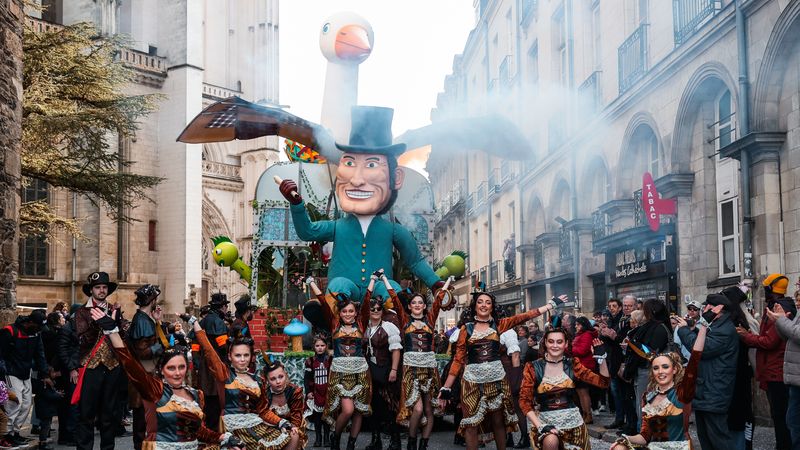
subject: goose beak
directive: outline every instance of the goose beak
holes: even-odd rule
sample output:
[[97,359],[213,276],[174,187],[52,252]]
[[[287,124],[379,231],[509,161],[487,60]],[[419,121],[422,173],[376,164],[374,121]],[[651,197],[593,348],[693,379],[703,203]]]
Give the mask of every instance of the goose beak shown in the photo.
[[371,47],[367,30],[359,25],[348,25],[343,27],[338,31],[335,42],[335,52],[338,58],[345,60],[359,60],[367,57],[371,52]]

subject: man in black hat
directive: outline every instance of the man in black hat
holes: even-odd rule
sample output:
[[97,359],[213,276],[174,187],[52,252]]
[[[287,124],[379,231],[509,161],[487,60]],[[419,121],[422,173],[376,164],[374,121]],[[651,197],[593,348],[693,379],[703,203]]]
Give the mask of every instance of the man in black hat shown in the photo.
[[[364,297],[371,273],[386,268],[390,274],[393,261],[393,250],[397,249],[409,269],[430,288],[444,284],[424,259],[411,232],[401,225],[381,217],[391,209],[403,184],[404,172],[398,165],[397,159],[406,149],[406,144],[392,144],[391,124],[393,113],[391,108],[356,106],[352,108],[352,123],[349,144],[336,143],[336,147],[343,152],[337,168],[335,186],[339,206],[348,215],[337,220],[311,222],[296,183],[291,180],[283,180],[280,185],[280,191],[290,204],[293,223],[299,237],[305,241],[334,242],[334,249],[328,271],[328,292],[344,293],[348,298],[359,299]],[[304,308],[304,316],[317,328],[325,329],[321,311],[312,300]],[[387,288],[380,284],[375,287],[374,295],[388,298]],[[392,280],[395,291],[400,292],[400,286]]]
[[[131,320],[131,326],[128,333],[128,340],[133,354],[137,357],[144,368],[151,373],[155,373],[155,369],[158,358],[169,345],[164,328],[161,322],[161,310],[156,301],[161,292],[158,286],[147,284],[142,286],[135,291],[136,298],[134,302],[139,308]],[[133,411],[133,441],[135,450],[140,450],[146,434],[146,426],[144,409],[141,397],[136,389],[129,385],[128,394],[128,403]]]
[[0,351],[4,360],[5,373],[0,373],[0,376],[5,375],[9,391],[13,391],[18,398],[18,402],[7,402],[5,406],[8,417],[8,433],[5,438],[13,444],[18,446],[27,443],[26,439],[20,436],[19,431],[26,421],[32,404],[31,371],[35,368],[39,374],[39,378],[52,386],[52,382],[49,377],[49,368],[45,358],[41,337],[39,333],[46,320],[46,314],[44,310],[38,309],[33,311],[27,316],[18,316],[14,324],[4,327],[0,332]]
[[251,298],[249,294],[243,294],[234,304],[235,309],[234,316],[235,317],[230,327],[230,336],[234,339],[240,337],[252,337],[249,327],[249,321],[253,319],[254,312],[257,308],[257,306],[251,304]]
[[84,306],[76,310],[74,322],[79,344],[79,352],[80,364],[86,368],[80,385],[79,416],[76,432],[77,449],[82,450],[92,450],[94,445],[94,424],[99,420],[101,450],[113,449],[118,427],[121,421],[120,396],[120,387],[124,380],[121,366],[105,334],[96,324],[90,315],[93,309],[100,309],[110,317],[116,317],[118,329],[122,334],[128,329],[128,321],[123,318],[119,305],[109,303],[107,297],[116,290],[117,284],[110,281],[109,276],[106,272],[94,272],[87,277],[87,281],[82,287],[84,294],[90,297]]
[[[209,305],[209,313],[201,320],[200,325],[205,331],[210,342],[222,361],[227,365],[228,357],[227,351],[228,331],[225,319],[229,306],[226,294],[222,293],[213,293]],[[205,363],[205,359],[201,357],[198,371],[200,389],[204,391],[206,399],[204,409],[206,426],[216,431],[219,427],[219,421],[224,393],[224,388],[217,383]]]
[[[729,299],[721,294],[710,294],[703,305],[703,312],[698,322],[708,328],[705,344],[698,370],[696,391],[692,406],[695,414],[698,436],[703,450],[728,450],[735,447],[730,436],[727,419],[729,407],[733,397],[739,348],[739,340],[731,316],[732,305]],[[678,333],[683,344],[692,348],[697,337],[697,332],[689,329],[685,320],[678,316],[677,323],[679,328]]]

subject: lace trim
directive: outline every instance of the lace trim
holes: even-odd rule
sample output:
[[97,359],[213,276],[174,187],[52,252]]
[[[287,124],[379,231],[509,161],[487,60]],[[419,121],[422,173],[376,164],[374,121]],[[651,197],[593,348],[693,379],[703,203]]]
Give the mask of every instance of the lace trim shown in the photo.
[[403,365],[412,367],[429,368],[436,368],[437,364],[434,352],[418,352],[411,351],[403,353]]
[[552,425],[559,429],[567,429],[582,426],[584,422],[578,408],[576,406],[571,408],[548,411],[543,411],[539,413],[539,419],[543,427],[547,425]]
[[244,414],[224,414],[222,417],[226,430],[230,431],[247,428],[251,428],[257,425],[264,423],[262,419],[256,413],[246,413]]
[[556,386],[560,385],[569,380],[569,377],[563,372],[559,375],[554,377],[548,376],[543,376],[542,380],[541,380],[540,384],[547,384],[551,385]]
[[689,441],[678,441],[656,442],[650,442],[647,446],[649,450],[689,450],[690,448]]
[[649,403],[642,408],[642,413],[648,416],[659,416],[669,408],[672,404],[668,399],[664,399],[656,405]]
[[426,383],[421,385],[418,379],[414,379],[411,391],[411,395],[406,399],[405,406],[408,407],[412,407],[419,399],[421,394],[426,393],[430,393],[430,389],[433,379],[429,378]]
[[485,383],[499,381],[505,378],[506,374],[501,362],[502,361],[493,361],[475,364],[467,364],[464,370],[464,380],[474,383]]
[[189,400],[179,396],[173,393],[169,400],[169,401],[177,403],[180,406],[186,409],[186,410],[201,414],[202,414],[202,410],[197,402],[193,400]]
[[196,450],[199,446],[197,439],[192,441],[184,442],[175,442],[155,441],[155,450]]
[[366,359],[363,357],[337,357],[332,359],[331,371],[340,372],[338,373],[354,374],[363,372],[369,369]]
[[257,448],[274,448],[276,447],[281,448],[285,443],[291,439],[289,433],[282,429],[281,432],[275,439],[271,440],[267,440],[263,438],[259,439]]
[[474,331],[471,337],[470,336],[470,340],[477,340],[485,338],[494,334],[496,334],[496,330],[490,327],[485,330],[481,331]]
[[[485,395],[481,395],[478,404],[478,408],[473,416],[461,420],[460,427],[476,426],[483,421],[486,413],[490,411],[495,411],[503,407],[504,394],[500,394],[487,401]],[[518,419],[515,414],[510,414],[507,412],[504,414],[507,425],[512,424],[516,424]]]
[[270,409],[275,412],[275,414],[282,417],[286,416],[290,412],[290,408],[289,405],[272,405],[271,404]]
[[238,375],[234,378],[237,380],[244,386],[250,389],[255,390],[259,390],[260,392],[260,387],[258,383],[254,380],[248,380],[245,378]]

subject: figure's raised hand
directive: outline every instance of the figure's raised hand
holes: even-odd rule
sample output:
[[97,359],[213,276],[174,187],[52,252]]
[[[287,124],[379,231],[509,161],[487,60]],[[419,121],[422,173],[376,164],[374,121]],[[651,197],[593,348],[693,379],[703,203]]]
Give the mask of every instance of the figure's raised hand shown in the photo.
[[276,176],[275,181],[279,183],[279,190],[286,200],[293,205],[301,204],[302,200],[302,196],[298,192],[298,187],[295,181],[288,179],[281,180],[280,178]]

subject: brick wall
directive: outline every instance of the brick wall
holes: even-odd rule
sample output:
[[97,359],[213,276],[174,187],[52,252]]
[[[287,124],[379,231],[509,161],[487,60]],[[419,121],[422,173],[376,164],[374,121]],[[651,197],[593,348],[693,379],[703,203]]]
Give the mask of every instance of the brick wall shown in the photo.
[[263,351],[280,352],[287,350],[289,343],[288,337],[282,333],[282,328],[294,317],[280,311],[281,316],[279,320],[279,325],[276,332],[271,335],[268,335],[266,327],[269,310],[265,309],[260,309],[255,312],[254,317],[249,323],[249,328],[255,342],[256,348]]

